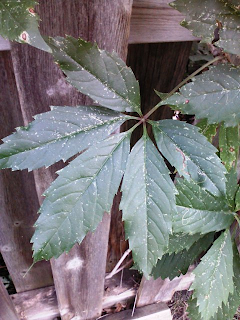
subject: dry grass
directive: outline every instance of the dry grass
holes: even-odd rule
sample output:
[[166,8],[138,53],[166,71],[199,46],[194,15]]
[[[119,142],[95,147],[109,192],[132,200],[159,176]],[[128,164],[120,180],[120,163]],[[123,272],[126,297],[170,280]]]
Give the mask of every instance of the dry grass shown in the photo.
[[[173,320],[191,320],[187,315],[186,308],[187,310],[187,302],[190,297],[192,293],[192,292],[186,290],[184,291],[180,291],[175,293],[172,299],[168,304],[168,305],[171,310],[172,316],[173,316]],[[234,320],[240,320],[240,307],[239,307],[233,319]]]

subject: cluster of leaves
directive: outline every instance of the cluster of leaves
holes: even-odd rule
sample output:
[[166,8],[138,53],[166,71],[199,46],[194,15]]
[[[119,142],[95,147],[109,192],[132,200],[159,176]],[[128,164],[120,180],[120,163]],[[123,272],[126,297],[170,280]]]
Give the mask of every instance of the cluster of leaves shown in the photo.
[[[36,116],[34,121],[26,127],[17,128],[16,132],[4,139],[0,149],[0,168],[25,169],[31,170],[50,165],[60,160],[65,161],[77,154],[76,158],[58,173],[58,177],[46,192],[33,238],[34,260],[56,258],[65,251],[69,251],[76,242],[80,243],[88,232],[93,232],[101,221],[104,213],[110,211],[114,197],[121,183],[122,199],[120,205],[123,215],[126,236],[137,268],[146,276],[175,278],[186,271],[202,252],[207,252],[194,272],[195,280],[192,286],[194,292],[189,310],[192,319],[230,319],[238,306],[240,294],[239,268],[240,262],[234,238],[237,212],[240,208],[240,194],[236,171],[239,147],[239,121],[240,71],[238,67],[218,64],[183,86],[178,93],[165,94],[158,93],[163,100],[144,117],[141,110],[139,86],[132,72],[116,54],[101,50],[94,44],[68,36],[52,38],[41,36],[38,30],[38,19],[33,9],[35,1],[26,0],[18,1],[0,0],[0,33],[9,39],[26,42],[52,54],[55,61],[67,77],[68,82],[93,99],[95,104],[91,106],[63,107],[51,107],[51,111]],[[238,7],[234,1],[208,0],[176,0],[173,5],[186,15],[186,25],[205,41],[212,41],[216,27],[215,22],[219,21],[219,45],[233,53],[239,53],[240,48],[237,22],[239,18]],[[200,121],[197,126],[174,120],[151,121],[148,117],[156,108],[166,104],[186,114],[195,114]],[[135,127],[144,124],[143,137],[130,149],[130,139]],[[121,125],[129,119],[137,120],[136,125],[126,132],[116,133]],[[180,177],[173,184],[165,160],[175,167]],[[219,150],[210,143],[218,130],[219,134]],[[146,124],[152,126],[156,146],[147,133]],[[130,113],[138,113],[137,117]]]

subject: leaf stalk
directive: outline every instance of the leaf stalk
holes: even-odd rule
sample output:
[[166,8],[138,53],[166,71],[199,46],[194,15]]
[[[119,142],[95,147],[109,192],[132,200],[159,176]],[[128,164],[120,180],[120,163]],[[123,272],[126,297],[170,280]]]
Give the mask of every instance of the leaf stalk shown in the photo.
[[167,99],[173,95],[175,93],[184,85],[196,75],[206,68],[207,67],[217,61],[221,60],[223,58],[220,56],[218,56],[213,59],[205,64],[190,75],[176,86],[171,92],[167,94],[166,98],[161,101],[144,116],[142,117],[146,120],[161,106],[163,105],[163,101]]

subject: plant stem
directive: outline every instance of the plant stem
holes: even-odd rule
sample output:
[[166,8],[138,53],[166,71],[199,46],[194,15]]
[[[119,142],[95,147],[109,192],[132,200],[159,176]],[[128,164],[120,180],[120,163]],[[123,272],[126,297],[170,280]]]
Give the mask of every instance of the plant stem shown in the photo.
[[213,59],[205,64],[194,72],[181,82],[167,95],[165,99],[161,101],[152,109],[144,116],[144,119],[148,119],[159,107],[163,105],[163,101],[164,101],[174,94],[175,92],[190,80],[196,75],[210,65],[219,60],[223,58],[219,56],[218,56]]

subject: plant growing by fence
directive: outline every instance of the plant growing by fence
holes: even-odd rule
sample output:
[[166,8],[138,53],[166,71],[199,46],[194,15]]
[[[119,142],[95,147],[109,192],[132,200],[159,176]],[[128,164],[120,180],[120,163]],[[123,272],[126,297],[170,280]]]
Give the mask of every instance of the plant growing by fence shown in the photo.
[[[194,271],[195,280],[192,286],[194,292],[189,308],[190,318],[207,320],[231,318],[238,307],[240,294],[239,255],[235,241],[240,207],[240,190],[237,181],[237,163],[239,147],[239,123],[240,69],[224,60],[232,58],[229,54],[240,54],[239,24],[240,12],[238,4],[234,1],[214,0],[209,1],[191,0],[176,0],[173,5],[187,16],[183,24],[206,42],[215,41],[215,45],[221,47],[224,51],[195,72],[169,93],[157,93],[162,101],[144,116],[141,110],[139,85],[133,73],[117,55],[99,49],[97,45],[71,37],[42,37],[38,29],[38,17],[34,11],[35,1],[29,0],[18,1],[0,0],[0,33],[7,38],[35,46],[50,53],[66,76],[66,80],[78,90],[93,99],[95,103],[90,106],[65,107],[53,106],[49,112],[37,115],[32,123],[25,127],[17,128],[16,132],[4,139],[0,149],[0,167],[15,170],[31,170],[50,165],[60,160],[66,161],[73,156],[78,155],[66,167],[58,172],[58,177],[44,194],[45,199],[41,207],[33,238],[34,262],[58,256],[72,248],[75,243],[80,243],[88,232],[93,232],[101,221],[104,213],[110,211],[114,196],[121,185],[122,196],[120,207],[122,211],[126,234],[136,267],[147,277],[174,277],[186,272],[202,252],[206,252],[200,263]],[[200,121],[197,126],[174,120],[153,121],[149,118],[161,105],[166,105],[185,114],[194,114]],[[131,134],[138,126],[143,126],[143,135],[130,151]],[[135,120],[136,124],[126,132],[116,133],[117,129],[127,120]],[[180,177],[173,184],[165,160],[175,167]],[[210,143],[219,130],[219,151]],[[148,126],[152,128],[156,145],[150,138],[147,131]],[[199,75],[207,66],[208,70]]]

